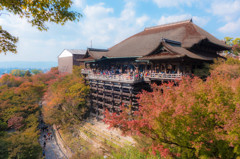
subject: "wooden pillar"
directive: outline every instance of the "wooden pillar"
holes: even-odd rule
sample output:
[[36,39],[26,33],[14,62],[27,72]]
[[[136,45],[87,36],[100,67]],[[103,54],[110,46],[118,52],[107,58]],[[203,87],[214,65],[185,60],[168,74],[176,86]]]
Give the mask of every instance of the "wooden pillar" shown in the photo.
[[93,92],[91,88],[91,84],[92,85],[90,81],[90,98],[89,96],[90,100],[90,112],[93,112],[93,108],[94,110],[93,106],[93,102],[92,99],[93,101],[92,96],[92,92]]
[[186,69],[185,71],[186,68],[184,63],[182,64],[183,68],[183,74],[186,74]]
[[97,92],[96,90],[97,95],[97,99],[95,100],[97,100],[96,104],[97,106],[96,111],[96,115],[97,119],[99,115],[99,110],[98,97],[99,92],[98,88],[99,86],[99,81],[97,79],[96,84],[97,82],[96,86]]
[[130,93],[130,102],[129,100],[131,108],[131,113],[133,110],[133,97],[132,96],[133,88],[131,88],[129,89]]
[[120,106],[122,103],[122,97],[123,89],[122,91],[123,87],[122,89],[122,83],[120,83],[121,87],[120,88]]
[[112,111],[114,107],[114,85],[113,82],[111,86],[112,88]]
[[167,68],[166,70],[167,64],[165,62],[164,67],[164,73],[167,73]]
[[105,82],[103,80],[103,110],[105,107]]
[[177,64],[177,74],[180,74],[180,64]]
[[130,93],[130,104],[132,107],[132,90],[133,92],[132,88],[129,89]]
[[136,71],[136,73],[139,73],[139,64],[137,64]]
[[153,67],[153,63],[151,63],[151,71],[152,73],[154,68]]

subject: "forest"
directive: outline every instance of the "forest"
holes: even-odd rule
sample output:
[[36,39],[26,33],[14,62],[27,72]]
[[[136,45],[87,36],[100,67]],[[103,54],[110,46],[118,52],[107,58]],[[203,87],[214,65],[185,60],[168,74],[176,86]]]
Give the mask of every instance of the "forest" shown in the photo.
[[[124,135],[131,135],[136,141],[135,147],[128,147],[116,150],[111,152],[110,158],[220,158],[240,158],[240,61],[229,57],[227,60],[216,60],[213,64],[209,66],[209,76],[203,79],[196,76],[192,78],[188,77],[183,78],[176,86],[172,82],[161,85],[152,84],[152,92],[143,91],[138,95],[139,99],[139,110],[130,114],[131,105],[127,107],[121,106],[121,114],[109,113],[106,109],[104,122],[112,128],[120,128]],[[89,86],[86,85],[83,77],[80,72],[81,69],[77,67],[72,74],[59,74],[57,68],[52,68],[49,72],[45,73],[39,72],[35,74],[28,73],[22,74],[5,74],[0,79],[0,158],[41,158],[42,148],[38,141],[40,132],[39,127],[39,115],[43,114],[45,122],[50,125],[55,124],[60,130],[72,132],[76,125],[80,125],[88,117],[89,111],[86,100],[89,93]],[[104,158],[96,155],[91,158]],[[76,154],[74,157],[78,158]]]
[[[58,108],[54,110],[55,117],[54,123],[58,124],[63,114],[66,118],[60,122],[69,123],[76,118],[80,121],[81,119],[79,106],[85,106],[85,95],[87,94],[88,88],[83,83],[82,77],[78,75],[59,75],[57,68],[52,68],[49,72],[45,73],[40,72],[32,74],[26,71],[25,73],[15,73],[15,71],[11,74],[4,74],[0,79],[0,159],[11,158],[20,158],[24,159],[29,158],[42,158],[42,148],[39,142],[40,129],[39,124],[39,117],[42,112],[41,108],[43,99],[46,95],[50,98],[50,92],[47,91],[51,88],[61,94],[53,94],[57,96],[51,96],[53,105],[61,106],[62,109]],[[62,104],[67,101],[73,105]],[[48,121],[48,117],[46,114],[46,121]],[[63,109],[68,111],[61,111]],[[79,95],[83,93],[83,96]],[[57,115],[57,109],[59,113]]]

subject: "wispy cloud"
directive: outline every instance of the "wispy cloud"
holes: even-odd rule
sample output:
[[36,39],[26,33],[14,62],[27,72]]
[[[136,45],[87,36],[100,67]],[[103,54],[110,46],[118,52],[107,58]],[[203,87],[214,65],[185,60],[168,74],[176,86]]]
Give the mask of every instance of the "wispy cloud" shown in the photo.
[[218,18],[221,22],[225,23],[222,27],[218,28],[218,31],[225,34],[228,34],[228,36],[235,36],[235,37],[240,35],[240,33],[237,35],[234,33],[239,32],[240,24],[240,1],[238,0],[224,0],[220,1],[216,0],[211,4],[211,9],[210,7],[209,12]]
[[[239,32],[240,24],[240,0],[211,0],[210,2],[206,0],[124,0],[120,2],[114,1],[103,3],[96,0],[91,1],[91,3],[85,0],[73,0],[73,9],[83,14],[83,16],[79,22],[69,22],[62,26],[48,23],[49,28],[49,32],[41,32],[29,24],[26,19],[21,19],[17,16],[13,15],[8,16],[4,15],[0,15],[0,25],[14,35],[20,38],[18,45],[18,55],[13,55],[9,54],[6,56],[0,54],[0,61],[9,60],[35,60],[50,61],[57,60],[57,56],[64,48],[73,49],[85,49],[90,46],[92,40],[93,47],[102,48],[108,48],[130,36],[137,32],[142,31],[144,27],[169,23],[188,19],[192,18],[194,23],[202,27],[210,28],[208,24],[212,23],[212,19],[216,20],[216,24],[209,29],[220,31],[216,34],[220,35],[220,32],[224,34],[233,35]],[[175,8],[179,9],[175,12]]]
[[85,7],[86,5],[86,0],[73,0],[73,6],[74,6],[81,9]]
[[[229,22],[223,26],[218,29],[220,32],[230,34],[232,36],[236,36],[234,37],[240,36],[239,30],[240,28],[240,17],[239,19],[235,21]],[[237,33],[239,34],[236,34]]]
[[93,47],[106,47],[106,48],[110,47],[120,41],[134,33],[135,33],[140,30],[147,21],[149,17],[145,15],[141,16],[136,16],[135,11],[135,3],[132,1],[128,2],[126,2],[124,8],[121,12],[120,16],[117,16],[119,17],[113,15],[114,9],[105,7],[104,3],[101,3],[90,6],[87,6],[84,11],[85,18],[84,18],[83,22],[79,22],[80,30],[80,34],[87,40],[89,45],[91,40],[92,42],[93,40]]
[[153,2],[155,2],[158,6],[159,8],[170,7],[176,7],[184,5],[190,6],[195,2],[198,0],[153,0]]
[[194,20],[193,21],[193,22],[202,27],[206,25],[208,23],[209,19],[210,18],[202,17],[194,16],[190,14],[184,14],[180,15],[176,15],[166,16],[161,16],[159,20],[158,19],[158,23],[159,25],[164,24],[180,21],[190,19]]
[[[9,17],[0,17],[0,24],[9,31],[20,38],[18,45],[18,55],[9,55],[7,56],[1,55],[1,61],[8,60],[17,60],[24,61],[29,60],[36,61],[40,60],[45,61],[53,61],[57,60],[57,56],[62,50],[66,48],[79,49],[85,49],[90,46],[91,40],[93,44],[93,47],[102,48],[108,48],[124,39],[133,34],[143,29],[142,28],[149,19],[148,15],[142,15],[136,16],[135,7],[135,1],[126,1],[123,9],[119,15],[114,14],[114,8],[108,7],[103,3],[99,3],[92,5],[85,5],[82,12],[84,16],[78,23],[74,22],[69,22],[63,26],[59,26],[55,24],[49,24],[49,28],[50,28],[48,32],[40,32],[34,27],[29,24],[26,19],[21,19],[18,17],[13,15]],[[78,3],[83,2],[76,0],[73,2]]]
[[224,21],[229,21],[236,20],[240,15],[240,1],[238,0],[226,0],[218,1],[220,0],[215,0],[211,5],[211,7],[209,11],[210,12],[214,15],[218,16],[219,18],[220,19]]

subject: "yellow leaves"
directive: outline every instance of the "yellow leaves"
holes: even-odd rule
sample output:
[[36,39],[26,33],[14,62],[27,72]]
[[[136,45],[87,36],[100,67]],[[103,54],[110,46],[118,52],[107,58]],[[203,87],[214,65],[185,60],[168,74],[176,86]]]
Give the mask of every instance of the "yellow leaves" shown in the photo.
[[[57,78],[57,80],[50,85],[48,90],[46,94],[46,98],[45,99],[47,103],[44,111],[44,113],[48,118],[47,117],[48,122],[55,123],[63,123],[69,121],[73,121],[77,117],[76,121],[77,120],[85,113],[86,109],[86,99],[85,99],[88,94],[89,90],[89,87],[84,84],[84,80],[77,74],[70,74],[72,75],[67,75]],[[61,120],[60,118],[61,115]]]

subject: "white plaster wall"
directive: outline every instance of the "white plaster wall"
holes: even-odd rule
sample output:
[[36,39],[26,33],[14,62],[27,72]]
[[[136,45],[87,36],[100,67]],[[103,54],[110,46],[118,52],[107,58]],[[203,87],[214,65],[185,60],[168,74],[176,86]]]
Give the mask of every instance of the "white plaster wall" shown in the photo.
[[59,58],[66,57],[72,57],[73,56],[69,51],[65,50],[59,55]]

